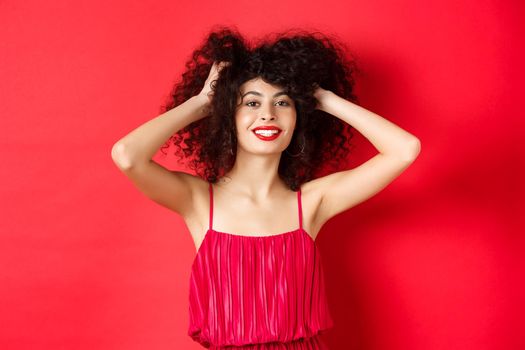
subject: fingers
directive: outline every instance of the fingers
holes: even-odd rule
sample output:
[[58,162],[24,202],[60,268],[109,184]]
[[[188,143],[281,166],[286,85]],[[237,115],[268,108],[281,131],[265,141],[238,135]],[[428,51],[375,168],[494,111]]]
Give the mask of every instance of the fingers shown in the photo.
[[232,63],[228,61],[214,61],[214,65],[213,63],[214,69],[218,72],[219,72],[225,67],[230,65]]
[[[227,61],[221,61],[218,63],[221,68],[225,66],[227,66],[231,64],[231,62]],[[217,61],[214,62],[217,63]]]
[[212,96],[213,95],[213,91],[217,82],[218,76],[220,72],[224,67],[228,66],[232,63],[228,61],[214,61],[210,70],[207,78],[205,83],[205,87],[203,91],[206,91],[206,95],[208,96]]

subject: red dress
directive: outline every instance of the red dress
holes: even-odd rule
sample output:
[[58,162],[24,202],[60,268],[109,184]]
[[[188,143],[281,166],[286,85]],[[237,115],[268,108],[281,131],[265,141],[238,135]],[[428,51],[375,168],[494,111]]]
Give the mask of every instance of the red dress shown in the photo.
[[210,214],[209,227],[195,257],[191,268],[189,302],[189,323],[188,335],[206,348],[215,349],[326,349],[318,334],[334,325],[326,301],[321,258],[314,240],[302,227],[301,190],[297,191],[299,219],[299,229],[269,236],[246,236],[212,230],[213,216],[213,188],[211,182],[209,186],[210,202]]

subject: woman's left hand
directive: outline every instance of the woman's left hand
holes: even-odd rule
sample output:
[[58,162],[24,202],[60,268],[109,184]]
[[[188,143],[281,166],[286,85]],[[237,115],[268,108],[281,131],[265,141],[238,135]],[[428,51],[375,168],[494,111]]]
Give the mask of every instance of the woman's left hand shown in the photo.
[[316,98],[318,102],[316,106],[316,110],[317,109],[323,110],[324,106],[324,102],[328,94],[332,93],[331,92],[322,88],[316,84],[316,89],[314,93],[314,97]]

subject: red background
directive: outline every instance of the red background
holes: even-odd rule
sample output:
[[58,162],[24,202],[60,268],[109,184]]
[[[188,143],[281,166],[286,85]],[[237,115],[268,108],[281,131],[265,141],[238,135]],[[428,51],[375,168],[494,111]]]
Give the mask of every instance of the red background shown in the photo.
[[[199,349],[187,335],[189,271],[196,249],[181,217],[144,197],[114,165],[110,155],[112,144],[131,130],[159,114],[159,108],[183,69],[183,64],[213,24],[233,24],[249,38],[290,27],[321,30],[339,36],[357,56],[363,72],[356,81],[361,105],[401,126],[422,140],[422,152],[414,164],[378,195],[327,222],[318,239],[326,273],[329,304],[337,326],[326,338],[332,349],[525,349],[525,340],[519,328],[524,323],[523,210],[518,210],[523,198],[523,104],[517,100],[524,94],[523,6],[520,1],[384,1],[322,1],[308,4],[301,1],[156,1],[0,1],[1,198],[0,243],[0,349]],[[357,131],[357,148],[350,161],[354,167],[377,152]],[[174,156],[155,158],[160,163],[174,169]]]

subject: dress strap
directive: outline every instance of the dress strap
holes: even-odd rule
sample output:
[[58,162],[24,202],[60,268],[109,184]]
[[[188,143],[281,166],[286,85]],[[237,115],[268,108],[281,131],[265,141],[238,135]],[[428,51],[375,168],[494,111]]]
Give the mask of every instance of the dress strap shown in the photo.
[[301,230],[303,229],[302,218],[302,212],[301,195],[301,189],[299,186],[299,189],[297,193],[298,200],[298,204],[299,220],[299,226]]
[[209,223],[209,227],[210,231],[212,229],[213,219],[213,190],[212,185],[213,184],[209,183],[209,195],[210,201],[209,199],[210,204]]

